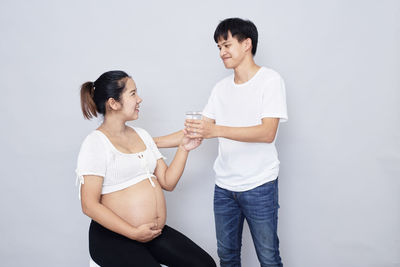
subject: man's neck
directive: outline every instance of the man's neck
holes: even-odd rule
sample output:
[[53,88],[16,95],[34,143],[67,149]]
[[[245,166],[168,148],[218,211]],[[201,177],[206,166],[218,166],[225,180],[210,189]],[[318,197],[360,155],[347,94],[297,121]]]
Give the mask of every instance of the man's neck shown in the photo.
[[241,84],[246,82],[250,80],[258,71],[261,67],[256,64],[255,63],[252,57],[248,58],[245,58],[240,64],[240,65],[235,68],[234,69],[234,82],[237,84]]

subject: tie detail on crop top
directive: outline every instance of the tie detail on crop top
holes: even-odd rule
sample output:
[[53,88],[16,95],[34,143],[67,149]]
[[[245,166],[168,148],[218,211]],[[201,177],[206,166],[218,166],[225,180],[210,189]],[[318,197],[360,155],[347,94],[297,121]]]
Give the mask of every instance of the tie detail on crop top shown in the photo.
[[143,129],[136,127],[132,127],[143,141],[146,146],[146,150],[136,153],[124,153],[116,149],[109,139],[100,131],[96,130],[89,134],[85,139],[82,145],[79,153],[76,172],[77,176],[76,183],[79,188],[79,198],[81,195],[81,185],[84,184],[84,175],[94,175],[103,177],[102,195],[124,189],[145,179],[149,179],[150,183],[154,188],[155,185],[151,178],[156,178],[154,172],[158,159],[165,158],[159,151],[151,136]]

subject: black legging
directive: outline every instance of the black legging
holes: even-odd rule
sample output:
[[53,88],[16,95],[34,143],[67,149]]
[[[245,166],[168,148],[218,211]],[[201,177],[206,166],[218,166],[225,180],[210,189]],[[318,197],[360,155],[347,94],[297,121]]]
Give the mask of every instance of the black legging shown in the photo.
[[136,266],[141,267],[159,267],[160,263],[172,267],[217,267],[211,256],[192,241],[181,233],[166,225],[164,227],[161,235],[147,243],[142,243],[128,238],[109,230],[92,220],[89,231],[89,249],[91,257],[96,263],[102,267],[132,267]]

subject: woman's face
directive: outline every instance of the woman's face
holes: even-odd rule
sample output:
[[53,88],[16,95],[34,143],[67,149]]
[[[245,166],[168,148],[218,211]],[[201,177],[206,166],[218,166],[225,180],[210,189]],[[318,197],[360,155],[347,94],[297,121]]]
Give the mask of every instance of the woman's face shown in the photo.
[[128,78],[126,83],[124,92],[122,94],[121,98],[122,108],[121,112],[127,117],[127,120],[134,120],[138,119],[139,115],[139,106],[142,101],[137,92],[137,90],[135,82],[130,78]]

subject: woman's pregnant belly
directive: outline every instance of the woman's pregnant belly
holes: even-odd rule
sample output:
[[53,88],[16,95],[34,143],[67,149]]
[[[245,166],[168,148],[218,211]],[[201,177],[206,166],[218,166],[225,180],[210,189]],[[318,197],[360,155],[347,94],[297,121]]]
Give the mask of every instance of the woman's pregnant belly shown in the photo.
[[166,207],[164,195],[162,189],[157,180],[158,179],[152,179],[156,187],[153,187],[148,179],[146,179],[136,184],[122,190],[102,195],[101,203],[110,209],[119,216],[135,227],[152,222],[156,223],[158,228],[162,229],[164,227],[166,220]]

